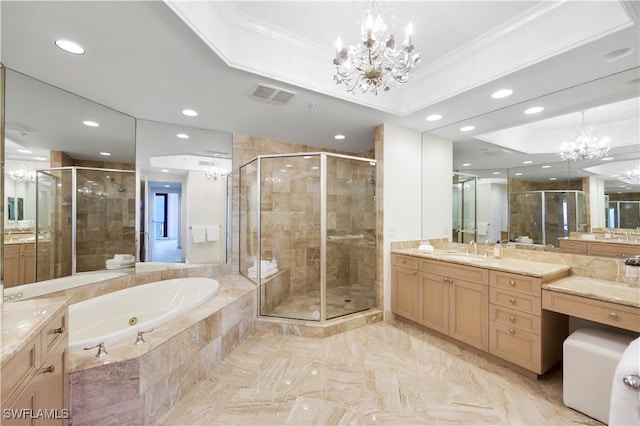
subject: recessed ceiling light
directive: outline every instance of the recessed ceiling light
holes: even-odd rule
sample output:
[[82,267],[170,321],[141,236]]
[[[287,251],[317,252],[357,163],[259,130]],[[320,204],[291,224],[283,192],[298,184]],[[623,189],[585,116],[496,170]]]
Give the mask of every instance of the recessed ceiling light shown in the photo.
[[541,168],[546,169],[546,168],[550,168],[552,166],[548,165],[545,165],[541,166]]
[[84,48],[78,44],[72,41],[68,40],[61,39],[55,41],[56,46],[67,52],[74,54],[81,55],[85,53]]
[[460,128],[460,131],[465,132],[467,132],[475,129],[475,127],[471,125],[467,125],[469,126],[464,126]]
[[625,185],[621,185],[618,187],[622,188],[626,188],[626,186]]
[[609,161],[615,159],[612,157],[605,157],[600,160],[604,161]]
[[88,120],[84,120],[86,121],[83,121],[83,124],[90,127],[99,127],[99,123],[92,121]]
[[318,169],[320,167],[316,166],[313,166],[310,168],[314,169]]
[[290,168],[294,166],[291,164],[286,164],[285,167],[289,167]]
[[494,175],[498,175],[502,172],[497,171],[492,173]]
[[161,169],[161,172],[166,173],[170,172],[169,171],[168,169]]
[[312,157],[307,155],[302,157],[305,159],[309,159]]
[[500,89],[492,94],[491,97],[494,99],[499,99],[504,98],[510,96],[513,92],[513,90],[509,89]]
[[167,184],[168,185],[164,185],[165,188],[169,188],[171,186]]
[[535,114],[540,112],[544,110],[544,107],[536,106],[538,107],[533,107],[529,108],[524,111],[525,114]]
[[462,166],[464,167],[471,166],[471,163],[463,163]]
[[100,152],[99,154],[103,156],[111,156],[111,153],[107,152]]
[[534,162],[531,160],[527,160],[522,162],[524,163],[522,164],[531,164]]
[[32,152],[32,151],[24,149],[18,149],[17,152],[27,154],[31,154]]
[[176,135],[179,138],[184,139],[188,139],[189,137],[189,135],[182,133],[180,133]]
[[618,174],[613,174],[615,175],[611,175],[611,177],[616,178],[621,176]]
[[635,47],[626,47],[624,48],[618,49],[610,52],[604,55],[603,56],[603,62],[607,63],[615,61],[625,57],[633,53],[635,49],[633,48]]
[[343,140],[347,137],[346,136],[341,134],[338,134],[334,136],[334,139],[339,140]]
[[433,114],[426,117],[427,122],[428,121],[437,121],[441,119],[442,119],[442,115],[438,114]]
[[44,161],[48,160],[47,158],[43,157],[33,157],[34,160],[40,161]]
[[521,172],[517,172],[519,173],[515,173],[515,176],[521,176],[524,174]]
[[558,179],[554,177],[550,177],[552,178],[549,178],[549,180],[554,181]]
[[193,117],[198,116],[198,113],[194,110],[188,109],[184,109],[182,112],[182,114],[186,116]]
[[284,169],[280,169],[279,171],[284,173],[285,172],[288,170]]

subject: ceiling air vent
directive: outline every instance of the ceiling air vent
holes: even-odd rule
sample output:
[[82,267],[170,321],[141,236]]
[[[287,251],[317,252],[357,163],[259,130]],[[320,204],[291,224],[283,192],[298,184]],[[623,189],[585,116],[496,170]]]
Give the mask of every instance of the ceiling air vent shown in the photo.
[[283,104],[287,103],[297,93],[277,87],[263,84],[257,84],[252,91],[251,95],[258,98],[272,102]]

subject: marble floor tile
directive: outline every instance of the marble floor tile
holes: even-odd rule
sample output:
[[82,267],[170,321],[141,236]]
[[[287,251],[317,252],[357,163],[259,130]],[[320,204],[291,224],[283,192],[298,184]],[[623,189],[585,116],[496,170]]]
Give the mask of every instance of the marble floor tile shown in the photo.
[[538,380],[525,377],[484,357],[402,322],[373,324],[323,339],[268,333],[256,331],[200,382],[170,410],[157,421],[156,425],[207,425],[230,424],[265,425],[424,425],[428,424],[553,425],[578,424],[597,425],[601,423],[562,405],[561,369],[557,368]]

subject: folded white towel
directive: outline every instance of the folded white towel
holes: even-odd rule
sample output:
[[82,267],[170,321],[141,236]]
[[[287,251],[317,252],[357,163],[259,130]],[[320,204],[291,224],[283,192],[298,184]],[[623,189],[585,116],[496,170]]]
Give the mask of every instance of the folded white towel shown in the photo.
[[[261,273],[261,278],[265,278],[272,275],[276,274],[278,272],[277,267],[276,269],[266,270],[262,270]],[[251,278],[256,278],[257,276],[257,274],[255,270],[253,272],[249,272],[248,275]]]
[[134,261],[135,259],[135,257],[133,255],[129,254],[115,254],[112,260],[123,262],[121,261]]
[[[262,266],[261,269],[261,274],[265,274],[263,273],[268,272],[277,271],[278,270],[277,265],[270,265],[266,266]],[[253,266],[249,268],[248,269],[248,273],[251,273],[256,274],[257,272],[257,267]]]
[[207,227],[201,226],[192,226],[191,233],[193,242],[196,243],[201,243],[205,242],[206,228]]
[[135,265],[135,260],[129,261],[122,261],[124,262],[117,261],[113,259],[110,259],[105,262],[105,265],[106,269],[118,269],[132,267]]
[[206,228],[207,240],[210,241],[218,241],[220,237],[220,229],[221,229],[219,225],[208,225]]

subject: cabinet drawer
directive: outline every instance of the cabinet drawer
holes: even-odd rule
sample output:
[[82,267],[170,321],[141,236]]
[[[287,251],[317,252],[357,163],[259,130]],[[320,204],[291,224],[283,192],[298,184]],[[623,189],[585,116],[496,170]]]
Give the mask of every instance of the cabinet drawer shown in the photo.
[[67,339],[68,332],[67,321],[67,315],[66,311],[61,312],[50,321],[45,327],[42,332],[42,337],[43,359],[56,347],[59,342]]
[[559,240],[559,247],[563,249],[582,250],[587,250],[587,242],[585,241],[562,240]]
[[490,301],[491,303],[527,313],[536,315],[540,315],[541,311],[541,298],[516,292],[499,289],[492,287],[490,289]]
[[622,305],[574,295],[544,290],[542,296],[544,309],[617,327],[638,332],[640,332],[640,308]]
[[495,322],[496,321],[490,321],[490,340],[489,351],[490,353],[536,373],[541,374],[541,339],[539,335]]
[[541,285],[542,281],[541,278],[531,277],[527,276],[491,270],[490,273],[490,286],[524,293],[539,297],[541,296]]
[[595,242],[590,242],[588,246],[588,255],[611,257],[618,258],[628,258],[640,254],[640,247],[626,244],[605,243]]
[[479,284],[488,285],[489,279],[489,270],[475,267],[467,266],[444,262],[420,259],[420,271],[441,275],[450,278],[457,279]]
[[392,265],[402,267],[418,270],[418,258],[410,256],[394,254],[392,256]]
[[490,307],[490,320],[508,326],[540,335],[541,333],[541,318],[538,316],[491,304]]
[[40,335],[37,335],[34,339],[25,346],[22,350],[12,357],[2,369],[1,396],[3,407],[21,393],[31,379],[36,373],[41,363],[41,352]]

